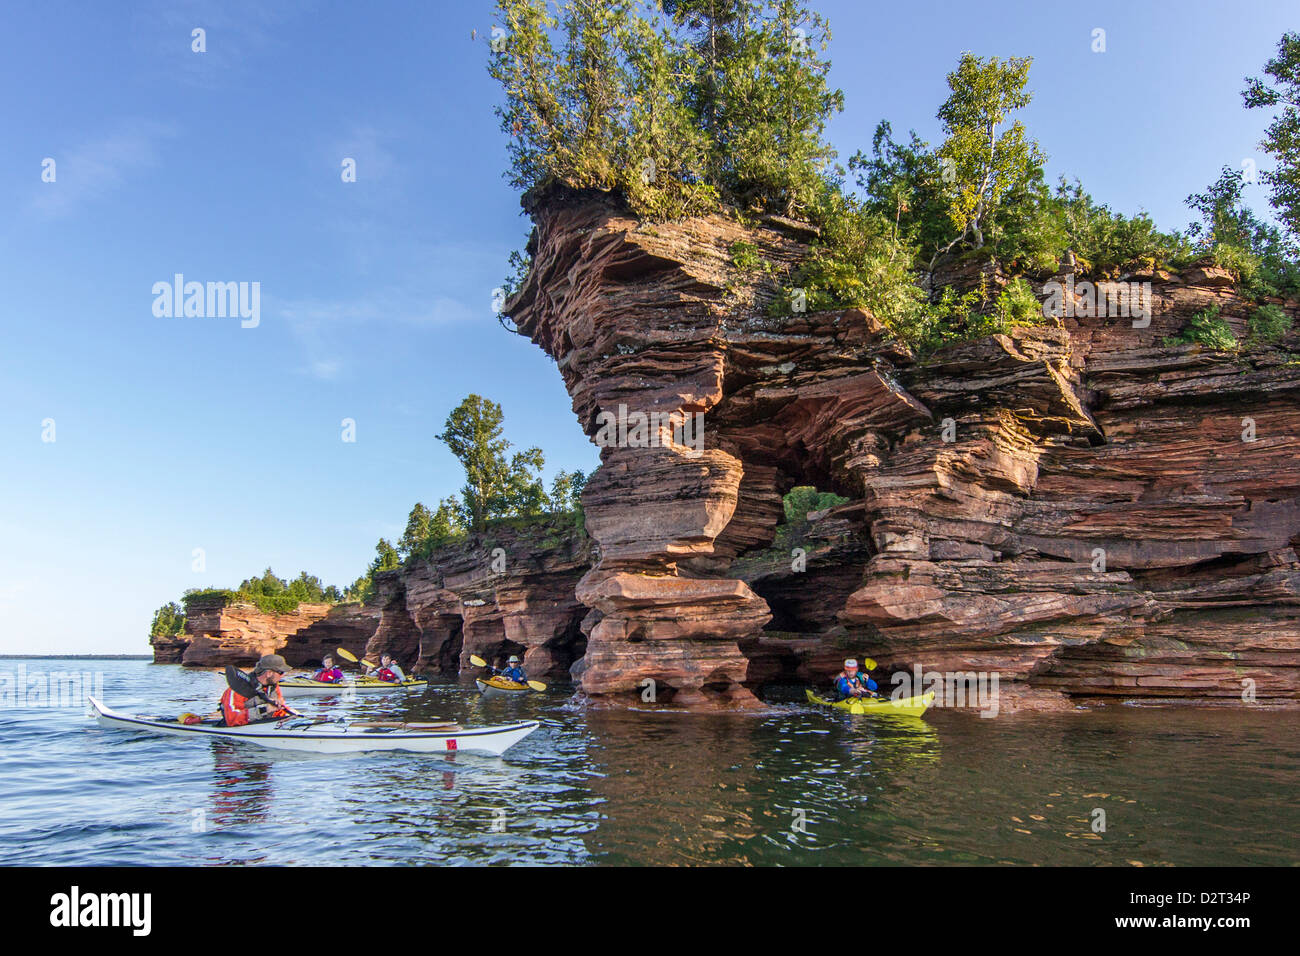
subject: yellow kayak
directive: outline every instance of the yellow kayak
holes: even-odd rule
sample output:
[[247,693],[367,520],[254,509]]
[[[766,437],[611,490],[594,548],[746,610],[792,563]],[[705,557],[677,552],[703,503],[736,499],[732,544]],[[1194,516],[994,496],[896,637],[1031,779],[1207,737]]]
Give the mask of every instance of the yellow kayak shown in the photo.
[[330,683],[318,682],[306,677],[295,677],[282,680],[279,685],[284,696],[308,696],[343,695],[355,693],[384,693],[398,691],[422,690],[428,687],[426,680],[410,679],[400,683],[368,678],[363,678]]
[[518,694],[530,691],[529,685],[525,683],[519,683],[500,676],[495,675],[485,679],[476,679],[476,684],[480,693],[486,696],[494,696],[500,694]]
[[932,704],[936,696],[933,690],[922,695],[896,700],[889,698],[861,699],[847,699],[835,702],[818,697],[812,690],[806,690],[807,700],[813,704],[832,708],[856,715],[899,715],[920,717]]

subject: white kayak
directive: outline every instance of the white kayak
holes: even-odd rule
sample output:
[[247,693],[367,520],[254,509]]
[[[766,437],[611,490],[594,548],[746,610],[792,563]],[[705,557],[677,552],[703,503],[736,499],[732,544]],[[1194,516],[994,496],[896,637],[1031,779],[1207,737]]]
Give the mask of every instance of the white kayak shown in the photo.
[[183,737],[235,740],[273,749],[332,754],[374,751],[408,751],[424,753],[477,753],[499,755],[538,728],[539,722],[531,720],[491,727],[463,728],[453,723],[405,724],[368,721],[323,721],[308,717],[295,717],[237,727],[228,727],[213,723],[183,724],[178,719],[117,713],[93,697],[89,697],[100,726]]
[[427,681],[419,680],[408,680],[400,683],[377,680],[348,680],[332,683],[319,682],[306,678],[285,678],[278,683],[281,691],[285,697],[340,695],[379,693],[389,693],[397,691],[424,690],[428,685]]

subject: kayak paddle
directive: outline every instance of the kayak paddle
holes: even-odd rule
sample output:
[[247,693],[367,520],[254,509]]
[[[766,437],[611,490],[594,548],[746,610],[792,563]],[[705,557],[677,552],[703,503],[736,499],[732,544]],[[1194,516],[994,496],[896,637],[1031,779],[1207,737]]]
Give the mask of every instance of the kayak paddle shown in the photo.
[[339,656],[345,660],[355,663],[359,663],[366,667],[375,667],[373,663],[367,660],[359,660],[353,653],[342,647],[336,649]]

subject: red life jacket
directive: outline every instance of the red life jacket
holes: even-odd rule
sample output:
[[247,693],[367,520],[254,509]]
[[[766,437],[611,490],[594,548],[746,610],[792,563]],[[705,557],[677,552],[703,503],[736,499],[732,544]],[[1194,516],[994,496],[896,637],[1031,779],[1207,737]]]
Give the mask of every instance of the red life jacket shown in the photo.
[[341,670],[337,667],[327,669],[323,669],[313,676],[313,680],[317,682],[330,683],[336,682],[342,679],[342,675]]
[[380,680],[388,682],[397,682],[397,674],[388,668],[380,668],[376,673],[376,675]]

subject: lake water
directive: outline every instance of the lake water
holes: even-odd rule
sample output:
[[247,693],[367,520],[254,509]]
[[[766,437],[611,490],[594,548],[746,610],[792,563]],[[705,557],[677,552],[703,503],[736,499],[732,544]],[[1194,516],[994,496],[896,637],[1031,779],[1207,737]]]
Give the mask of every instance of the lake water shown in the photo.
[[[393,754],[330,756],[284,754],[227,742],[184,740],[98,728],[81,708],[3,707],[0,717],[0,864],[453,863],[886,865],[908,863],[1127,864],[1296,864],[1300,819],[1300,714],[1292,712],[1112,705],[1064,714],[982,717],[932,710],[924,720],[852,718],[793,703],[776,703],[763,715],[714,716],[597,710],[571,703],[568,687],[519,699],[483,701],[470,683],[445,682],[405,697],[293,702],[298,709],[372,716],[447,717],[479,725],[534,717],[544,726],[500,758]],[[223,686],[218,674],[138,661],[1,661],[0,673],[88,670],[102,676],[104,699],[117,710],[162,713],[212,709]],[[1104,812],[1105,832],[1092,832],[1098,809]]]

